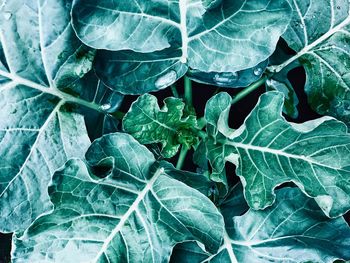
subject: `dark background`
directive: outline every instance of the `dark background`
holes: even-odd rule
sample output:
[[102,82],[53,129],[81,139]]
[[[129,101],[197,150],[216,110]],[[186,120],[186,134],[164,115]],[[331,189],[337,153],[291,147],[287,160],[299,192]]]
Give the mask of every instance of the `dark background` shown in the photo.
[[[305,82],[305,71],[300,67],[290,71],[288,77],[295,88],[299,99],[299,106],[298,104],[299,116],[297,119],[291,119],[286,117],[288,121],[296,122],[298,123],[317,118],[320,116],[310,109],[307,103],[307,99],[303,89]],[[244,120],[256,104],[260,95],[266,91],[263,85],[260,88],[250,94],[232,107],[230,115],[230,126],[233,128],[238,128],[243,124]],[[234,89],[222,88],[218,89],[217,87],[194,83],[193,84],[193,103],[199,117],[203,117],[206,101],[217,91],[223,91],[228,92],[231,96],[236,94],[242,89]],[[11,240],[12,234],[0,234],[0,263],[10,262],[10,258]],[[122,105],[121,111],[125,112],[128,111],[130,105],[138,96],[127,96]],[[183,169],[193,171],[197,168],[192,164],[192,156],[191,151],[187,156]],[[160,104],[163,99],[172,95],[170,88],[153,94],[157,96]],[[180,94],[183,94],[183,81],[182,79],[177,82],[177,88]],[[348,223],[350,220],[350,212],[345,216]],[[176,164],[177,157],[174,157],[171,161]],[[228,164],[228,169],[232,171],[232,166]],[[238,181],[238,177],[234,177],[233,181]]]

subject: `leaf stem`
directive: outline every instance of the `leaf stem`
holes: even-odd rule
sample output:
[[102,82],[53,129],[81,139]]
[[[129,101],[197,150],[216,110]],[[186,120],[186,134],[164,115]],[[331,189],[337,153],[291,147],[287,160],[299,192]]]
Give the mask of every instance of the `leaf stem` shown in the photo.
[[197,127],[201,130],[205,127],[207,122],[206,121],[205,117],[202,117],[198,119],[197,122]]
[[177,90],[175,84],[174,84],[170,86],[174,97],[177,98],[179,98],[179,95]]
[[186,156],[188,152],[189,148],[185,147],[187,146],[182,145],[181,148],[181,149],[178,159],[176,166],[176,169],[182,169]]
[[192,106],[192,84],[191,79],[186,76],[184,78],[184,97],[185,101],[188,106]]
[[252,92],[259,88],[259,87],[265,83],[269,76],[265,75],[257,81],[246,88],[244,89],[235,96],[233,98],[231,103],[232,105],[238,102],[248,95]]

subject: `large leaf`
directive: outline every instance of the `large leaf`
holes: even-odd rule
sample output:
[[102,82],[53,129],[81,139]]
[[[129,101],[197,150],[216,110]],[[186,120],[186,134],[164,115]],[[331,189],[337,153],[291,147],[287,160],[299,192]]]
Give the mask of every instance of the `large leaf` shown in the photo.
[[[114,51],[131,50],[136,52],[145,53],[156,52],[148,55],[139,55],[131,52],[116,54],[113,60],[106,56],[102,63],[103,69],[96,68],[99,72],[107,71],[114,76],[127,76],[131,79],[145,80],[149,82],[147,73],[151,71],[151,78],[154,82],[154,69],[165,74],[164,70],[177,70],[174,82],[183,75],[186,67],[183,63],[195,70],[204,72],[231,73],[254,67],[261,62],[266,60],[273,52],[280,36],[286,29],[289,23],[292,9],[287,0],[274,0],[246,1],[242,0],[218,1],[207,10],[209,2],[180,0],[170,2],[163,0],[154,2],[150,1],[114,2],[103,0],[76,0],[72,11],[73,25],[80,39],[89,46],[99,49]],[[118,89],[117,79],[101,74],[107,85],[113,83],[112,88]],[[148,91],[161,89],[153,82]],[[131,90],[132,93],[140,92]]]
[[333,262],[337,259],[349,260],[350,256],[349,248],[350,230],[343,218],[329,219],[319,209],[314,201],[309,199],[296,188],[286,188],[277,191],[277,201],[273,206],[263,211],[250,210],[241,216],[239,211],[243,211],[239,208],[246,205],[242,197],[242,193],[238,187],[220,207],[226,223],[226,237],[218,253],[211,256],[195,243],[183,243],[174,249],[172,257],[174,263],[177,259],[186,262],[253,262],[257,263],[274,262]]
[[238,130],[234,131],[229,128],[227,121],[229,109],[221,112],[219,107],[210,107],[210,105],[222,105],[222,101],[229,98],[228,94],[220,94],[208,101],[207,113],[217,117],[217,126],[218,134],[215,142],[208,146],[208,156],[215,170],[219,171],[224,169],[224,164],[227,159],[237,166],[236,173],[242,180],[245,191],[245,197],[250,207],[257,209],[263,209],[273,204],[275,200],[274,188],[283,183],[292,181],[298,186],[309,196],[315,199],[326,215],[333,217],[341,215],[350,209],[350,137],[345,124],[329,117],[322,118],[301,124],[288,123],[282,116],[283,100],[283,93],[269,92],[261,96],[256,107],[245,120],[244,124]]
[[235,88],[239,88],[246,87],[252,83],[260,79],[266,68],[268,64],[268,60],[265,60],[252,68],[239,71],[235,72],[212,72],[208,73],[202,72],[198,70],[189,70],[187,74],[191,79],[197,82],[209,85],[213,85],[221,87]]
[[188,69],[187,65],[180,62],[181,54],[181,50],[167,50],[156,52],[143,54],[130,51],[125,51],[115,52],[100,50],[102,51],[98,51],[95,66],[95,70],[97,74],[103,81],[106,85],[125,94],[140,94],[163,89],[169,86],[184,75]]
[[194,115],[184,117],[183,112],[185,105],[181,99],[170,97],[165,99],[163,109],[159,108],[156,96],[148,94],[144,94],[137,99],[131,106],[129,111],[123,119],[123,129],[127,132],[132,135],[140,142],[144,144],[158,143],[162,143],[162,155],[167,158],[174,156],[177,152],[181,144],[185,144],[188,147],[197,143],[198,140],[196,132],[197,121]]
[[87,101],[93,104],[100,105],[102,112],[90,108],[84,107],[80,107],[79,112],[85,116],[85,121],[89,137],[93,140],[105,134],[111,133],[115,132],[119,130],[119,120],[113,115],[120,107],[123,101],[124,97],[123,95],[110,89],[99,80],[93,72],[90,72],[79,81],[79,85],[74,85],[71,90],[72,93],[77,95]]
[[294,11],[293,20],[283,37],[291,48],[299,53],[295,56],[281,65],[273,69],[277,71],[281,70],[290,63],[297,59],[303,64],[307,74],[307,81],[305,87],[309,102],[312,108],[320,114],[331,115],[340,119],[348,123],[350,122],[350,94],[349,90],[350,84],[350,77],[349,73],[350,67],[350,6],[348,0],[294,0],[293,5]]
[[85,46],[76,38],[70,23],[69,8],[71,4],[70,0],[50,1],[19,1],[4,1],[0,10],[0,123],[0,232],[11,232],[25,229],[38,215],[51,209],[47,189],[52,173],[66,162],[69,157],[81,157],[86,150],[90,143],[85,127],[83,117],[71,112],[71,107],[67,107],[66,102],[87,106],[95,110],[101,110],[98,105],[73,96],[66,93],[79,84],[79,80],[91,67],[94,52]]
[[86,163],[76,159],[69,160],[63,169],[55,173],[52,184],[49,189],[51,199],[55,206],[54,211],[37,219],[29,229],[20,237],[15,239],[12,254],[14,262],[156,262],[166,262],[169,258],[172,248],[176,243],[188,240],[196,240],[204,244],[209,251],[215,252],[222,241],[223,227],[224,223],[222,217],[214,205],[204,195],[173,178],[171,173],[167,174],[162,166],[156,165],[154,157],[148,150],[129,135],[118,133],[103,136],[94,142],[86,155]]

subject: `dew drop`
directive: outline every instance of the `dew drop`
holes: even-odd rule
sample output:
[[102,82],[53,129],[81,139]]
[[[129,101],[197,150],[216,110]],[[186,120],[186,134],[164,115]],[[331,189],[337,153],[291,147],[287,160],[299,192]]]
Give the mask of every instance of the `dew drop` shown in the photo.
[[229,86],[234,84],[238,78],[238,73],[236,72],[224,72],[222,73],[216,73],[213,78],[213,80],[217,85],[222,86]]
[[254,71],[254,75],[258,76],[262,74],[263,70],[262,68],[256,68]]
[[339,6],[337,6],[337,9],[340,10],[342,8]]
[[4,12],[4,17],[7,21],[8,20],[12,17],[12,13],[8,12]]
[[104,111],[108,111],[111,107],[111,105],[109,104],[104,104],[99,107]]
[[155,85],[158,89],[163,89],[169,86],[175,82],[177,78],[177,73],[173,70],[170,71],[164,75],[160,77],[156,80]]

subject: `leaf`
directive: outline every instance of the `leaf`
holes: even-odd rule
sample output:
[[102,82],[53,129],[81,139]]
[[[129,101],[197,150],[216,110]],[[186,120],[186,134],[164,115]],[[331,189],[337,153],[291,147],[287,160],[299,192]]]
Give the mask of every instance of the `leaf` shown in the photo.
[[156,165],[154,157],[148,150],[129,135],[120,133],[115,133],[103,137],[95,141],[86,154],[86,162],[76,159],[69,160],[63,169],[55,173],[52,184],[49,189],[51,199],[55,206],[54,211],[37,219],[29,229],[20,237],[15,238],[12,253],[14,262],[105,262],[166,262],[170,256],[172,248],[176,243],[188,240],[196,240],[204,244],[209,251],[215,252],[222,242],[223,224],[222,217],[210,200],[195,190],[172,178],[172,173],[167,174],[162,166]]
[[209,85],[213,85],[221,87],[234,88],[239,88],[246,87],[253,83],[261,78],[268,64],[268,60],[265,60],[254,67],[249,69],[242,70],[237,72],[211,72],[207,73],[196,70],[189,70],[187,74],[191,79],[197,82]]
[[[296,119],[299,115],[298,108],[299,100],[295,91],[291,83],[288,78],[288,74],[291,70],[301,66],[298,61],[294,61],[285,67],[279,72],[276,74],[269,74],[269,67],[267,70],[267,74],[270,75],[269,78],[266,82],[266,89],[269,91],[279,91],[285,95],[285,100],[284,104],[283,113],[287,115],[292,118]],[[274,65],[282,63],[288,60],[292,57],[291,52],[286,46],[282,45],[277,47],[273,55],[269,58],[270,64]]]
[[348,0],[341,0],[335,1],[331,0],[311,1],[295,0],[293,3],[294,12],[293,19],[288,29],[283,36],[291,48],[298,52],[296,56],[289,60],[279,66],[275,67],[275,71],[279,71],[297,58],[305,68],[307,76],[307,81],[305,85],[305,90],[308,96],[309,103],[313,109],[320,114],[333,116],[348,123],[350,120],[350,113],[349,109],[350,101],[349,89],[350,85],[349,71],[350,47],[350,6]]
[[[111,80],[110,75],[121,76],[125,75],[134,81],[139,80],[154,81],[155,72],[162,72],[163,76],[175,69],[177,77],[169,85],[173,83],[182,76],[184,71],[187,67],[204,72],[236,72],[251,68],[264,61],[273,53],[279,38],[287,28],[292,10],[287,0],[240,1],[216,1],[212,4],[207,1],[194,1],[178,0],[170,2],[162,0],[155,2],[150,1],[146,2],[137,0],[127,4],[100,0],[75,0],[72,12],[73,26],[79,38],[86,44],[94,48],[112,51],[122,51],[129,50],[139,53],[154,53],[141,56],[134,53],[126,52],[116,54],[111,64],[107,64],[108,58],[102,63],[102,68],[97,67],[98,72],[109,71],[109,75],[100,73],[103,81],[112,88],[118,91],[121,85]],[[140,94],[140,89],[134,90],[127,82],[128,88],[124,87],[121,92],[128,91],[132,94]],[[153,83],[147,91],[155,91],[160,89]],[[149,71],[152,79],[146,78]],[[126,61],[118,65],[118,61]]]
[[197,127],[196,117],[192,115],[185,117],[183,116],[183,112],[185,105],[181,99],[171,97],[164,99],[164,107],[160,109],[155,96],[148,94],[144,94],[137,99],[132,105],[130,109],[123,119],[123,129],[137,139],[141,144],[162,143],[162,153],[165,158],[170,158],[176,154],[181,144],[183,144],[189,147],[197,143],[198,140],[196,132]]
[[112,51],[98,51],[95,67],[96,72],[100,79],[108,86],[124,94],[143,94],[148,92],[157,91],[168,87],[185,74],[188,68],[186,65],[180,62],[181,54],[181,50],[166,50],[158,52],[142,54],[130,51],[110,52]]
[[75,85],[72,89],[71,92],[78,94],[83,99],[93,104],[100,105],[102,112],[91,109],[85,107],[79,109],[79,112],[85,116],[85,121],[89,135],[92,141],[93,140],[105,134],[112,133],[120,130],[118,126],[120,121],[113,116],[113,115],[120,107],[123,101],[124,97],[123,95],[110,89],[106,86],[97,78],[93,72],[89,72],[84,78],[80,80],[79,85]]
[[225,185],[224,195],[228,194],[227,193],[228,187],[228,182],[226,176],[226,172],[224,168],[225,164],[225,148],[221,144],[217,145],[217,140],[226,138],[218,131],[218,123],[224,122],[224,123],[228,121],[228,118],[232,99],[230,95],[226,93],[220,93],[208,100],[206,105],[205,112],[205,118],[207,122],[207,132],[209,136],[206,142],[206,157],[208,160],[212,169],[211,177],[214,181],[222,183]]
[[331,219],[327,218],[319,209],[314,201],[309,199],[296,188],[286,188],[277,191],[277,201],[273,206],[263,211],[258,211],[250,210],[242,216],[231,217],[223,212],[225,219],[233,221],[233,228],[226,228],[227,232],[222,246],[219,253],[213,256],[209,257],[210,262],[271,262],[319,262],[330,263],[337,259],[349,260],[350,256],[348,246],[350,239],[350,230],[343,218]]
[[[261,96],[257,105],[239,129],[235,131],[229,128],[227,123],[228,109],[222,113],[218,107],[209,107],[219,101],[219,97],[230,96],[226,94],[219,94],[209,101],[206,111],[206,117],[209,113],[217,118],[217,129],[219,133],[214,144],[209,146],[208,154],[211,164],[216,171],[223,170],[225,161],[229,161],[237,165],[236,174],[241,178],[245,191],[245,197],[250,207],[257,209],[263,209],[273,204],[275,200],[274,188],[286,182],[293,182],[310,197],[314,198],[327,216],[334,217],[342,215],[350,209],[350,194],[349,179],[350,170],[349,153],[350,137],[345,124],[329,117],[322,118],[300,124],[288,123],[281,115],[283,104],[283,94],[275,92],[269,92]],[[215,125],[212,120],[210,125]]]
[[77,104],[97,110],[101,110],[100,106],[74,96],[69,91],[80,82],[80,78],[91,69],[94,51],[82,44],[76,37],[70,23],[69,9],[71,1],[28,1],[20,0],[3,2],[0,9],[0,60],[0,162],[0,232],[11,232],[24,230],[36,218],[41,214],[52,209],[47,192],[47,187],[54,171],[62,166],[70,157],[81,157],[90,144],[86,131],[83,117],[72,110],[69,103]]
[[299,101],[293,87],[285,75],[284,77],[279,80],[275,78],[276,79],[268,79],[265,84],[268,91],[277,91],[283,93],[285,98],[285,101],[283,109],[283,113],[284,113],[294,119],[298,117],[298,111],[297,106],[299,102]]

